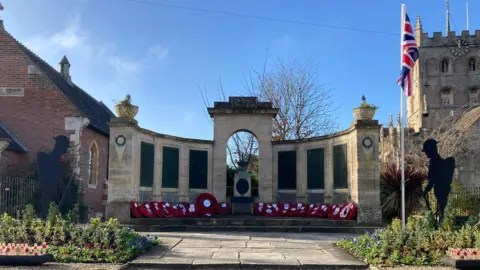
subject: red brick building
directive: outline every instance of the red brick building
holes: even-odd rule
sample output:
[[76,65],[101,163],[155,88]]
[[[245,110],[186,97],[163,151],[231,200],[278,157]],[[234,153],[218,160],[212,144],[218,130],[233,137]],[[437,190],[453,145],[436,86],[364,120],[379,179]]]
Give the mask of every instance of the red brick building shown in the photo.
[[85,201],[95,213],[104,213],[104,205],[106,198],[106,181],[108,174],[109,121],[114,115],[102,102],[98,101],[72,82],[69,71],[70,65],[66,57],[61,60],[58,71],[52,67],[18,41],[6,31],[0,19],[0,175],[15,174],[27,174],[34,168],[37,151],[50,151],[54,144],[53,136],[64,135],[69,136],[74,154],[78,159],[75,166],[81,182]]

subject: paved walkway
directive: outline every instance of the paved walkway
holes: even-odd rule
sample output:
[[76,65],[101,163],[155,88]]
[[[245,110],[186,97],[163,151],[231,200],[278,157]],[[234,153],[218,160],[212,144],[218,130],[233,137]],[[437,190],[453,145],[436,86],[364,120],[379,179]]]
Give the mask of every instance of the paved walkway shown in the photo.
[[339,248],[335,247],[334,243],[341,235],[313,233],[244,233],[240,232],[196,233],[181,232],[177,233],[167,232],[169,233],[151,233],[163,240],[162,244],[150,252],[138,258],[131,263],[129,269],[141,268],[146,269],[185,269],[189,268],[214,269],[251,269],[367,269],[369,267]]

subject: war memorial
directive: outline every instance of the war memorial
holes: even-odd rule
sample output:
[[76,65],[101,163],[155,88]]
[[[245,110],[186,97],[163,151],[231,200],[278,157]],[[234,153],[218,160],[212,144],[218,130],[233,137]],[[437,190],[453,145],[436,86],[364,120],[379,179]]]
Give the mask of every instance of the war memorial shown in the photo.
[[[353,109],[355,120],[348,129],[330,135],[302,140],[276,142],[272,140],[272,120],[278,111],[270,102],[259,102],[256,97],[230,97],[228,102],[217,102],[207,111],[214,121],[214,140],[210,141],[182,138],[161,134],[141,128],[133,117],[117,117],[110,122],[111,133],[110,140],[108,198],[106,214],[108,218],[116,218],[123,224],[138,224],[138,219],[179,216],[200,218],[214,216],[213,203],[220,209],[225,208],[225,214],[249,216],[249,215],[311,217],[330,217],[334,219],[355,219],[355,224],[381,224],[381,217],[379,172],[379,136],[380,126],[368,109]],[[247,173],[241,172],[235,177],[234,196],[226,196],[226,149],[228,138],[237,131],[249,131],[258,139],[259,147],[258,197],[251,197],[251,183]],[[173,210],[163,210],[167,207],[182,208]]]

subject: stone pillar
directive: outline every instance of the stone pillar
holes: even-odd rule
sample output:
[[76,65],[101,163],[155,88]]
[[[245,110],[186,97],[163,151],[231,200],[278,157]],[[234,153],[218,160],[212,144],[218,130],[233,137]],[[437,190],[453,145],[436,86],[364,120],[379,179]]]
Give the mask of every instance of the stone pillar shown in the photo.
[[139,177],[140,147],[138,135],[138,128],[136,120],[122,117],[112,119],[110,123],[109,167],[108,196],[106,211],[107,218],[117,218],[121,224],[126,224],[130,223],[130,209],[129,202],[139,200],[139,193],[140,181]]
[[215,139],[213,149],[213,170],[212,189],[212,193],[218,201],[226,201],[226,151],[227,139],[217,136]]
[[[259,167],[258,180],[259,200],[265,202],[271,202],[274,200],[273,195],[273,171],[272,167],[273,161],[273,148],[271,140],[271,134],[269,137],[261,135],[257,135],[259,143]],[[268,126],[271,131],[271,124]]]
[[182,146],[179,151],[180,158],[179,169],[179,192],[178,197],[180,202],[188,202],[189,200],[189,150],[186,146]]
[[307,174],[306,157],[306,153],[304,145],[300,144],[296,144],[296,158],[297,164],[296,168],[297,172],[296,175],[297,179],[296,188],[296,196],[297,202],[306,202],[307,196]]
[[358,224],[380,224],[382,221],[382,216],[380,200],[380,173],[379,150],[379,125],[377,120],[358,120],[352,124],[356,129],[351,133],[352,139],[352,148],[354,160],[352,162],[352,185],[350,189],[350,194],[352,199],[357,205],[357,220]]
[[331,204],[333,200],[333,189],[334,185],[333,180],[334,180],[333,165],[333,145],[332,140],[328,140],[327,146],[325,148],[325,164],[324,168],[325,172],[325,180],[324,199],[324,203],[329,204]]

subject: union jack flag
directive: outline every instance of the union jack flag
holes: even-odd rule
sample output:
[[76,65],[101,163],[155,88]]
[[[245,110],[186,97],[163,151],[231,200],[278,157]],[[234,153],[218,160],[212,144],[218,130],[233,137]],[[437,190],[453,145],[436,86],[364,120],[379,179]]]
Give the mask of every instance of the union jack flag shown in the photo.
[[404,15],[406,16],[403,28],[403,33],[402,52],[403,50],[402,59],[402,68],[400,76],[397,82],[402,88],[404,92],[405,90],[408,96],[412,96],[412,77],[411,72],[416,62],[419,57],[419,52],[413,31],[413,29],[407,14]]

